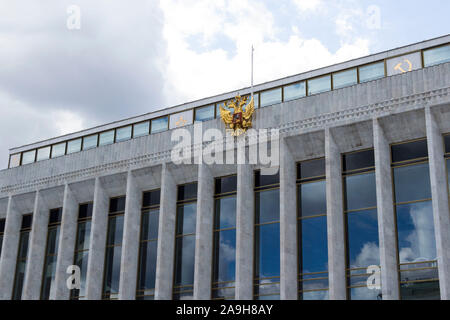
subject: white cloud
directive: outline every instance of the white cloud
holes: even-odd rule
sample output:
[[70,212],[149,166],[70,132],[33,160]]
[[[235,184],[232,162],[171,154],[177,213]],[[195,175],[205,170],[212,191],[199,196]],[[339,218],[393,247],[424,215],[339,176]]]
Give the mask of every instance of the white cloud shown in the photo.
[[294,3],[300,11],[316,10],[317,9],[322,5],[322,0],[293,0]]
[[[167,44],[168,65],[164,66],[166,79],[165,93],[170,98],[170,103],[178,103],[222,93],[250,85],[250,48],[252,43],[255,47],[254,68],[255,84],[268,81],[369,54],[369,42],[364,39],[356,39],[343,43],[340,49],[333,53],[317,39],[304,39],[295,31],[285,41],[277,38],[277,27],[272,13],[261,3],[248,0],[235,0],[214,2],[202,1],[189,2],[172,0],[161,1],[161,8],[164,14],[164,37]],[[208,47],[212,40],[221,37],[227,39],[228,47]],[[192,36],[202,40],[193,47]],[[312,8],[320,2],[313,2],[303,6]]]

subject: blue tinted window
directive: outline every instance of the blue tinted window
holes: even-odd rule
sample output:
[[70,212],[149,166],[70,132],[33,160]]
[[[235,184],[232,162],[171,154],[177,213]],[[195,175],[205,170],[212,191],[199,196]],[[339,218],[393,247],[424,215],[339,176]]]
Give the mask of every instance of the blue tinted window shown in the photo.
[[151,210],[147,210],[142,213],[141,232],[141,239],[139,255],[139,270],[138,274],[137,299],[153,297],[155,288],[156,277],[157,245],[159,221],[159,209],[153,209]]
[[231,229],[229,230],[224,230],[219,232],[215,232],[214,237],[214,268],[213,281],[216,282],[235,281],[236,251],[236,229]]
[[72,140],[67,143],[67,154],[69,154],[81,151],[82,139],[80,138],[78,139]]
[[306,96],[306,83],[304,82],[301,82],[293,84],[285,86],[284,85],[283,91],[284,89],[284,101],[288,101],[300,98]]
[[151,210],[147,210],[143,212],[142,219],[142,224],[141,239],[142,241],[147,240],[155,240],[158,238],[159,216],[159,209],[155,209]]
[[198,108],[195,109],[195,121],[204,121],[209,120],[214,118],[214,105],[209,105],[211,106],[207,106]]
[[353,69],[336,73],[333,74],[333,89],[337,89],[353,85],[357,83],[357,68]]
[[127,127],[120,128],[116,130],[116,142],[125,141],[131,139],[132,128],[131,126],[127,126]]
[[186,234],[195,233],[196,227],[196,215],[197,207],[196,203],[192,203],[178,206],[177,213],[177,234]]
[[151,134],[156,133],[164,131],[168,129],[168,117],[162,117],[164,118],[153,119],[151,122]]
[[194,280],[194,269],[195,247],[195,235],[190,235],[188,236],[179,237],[176,239],[175,266],[175,285],[177,286],[192,285]]
[[45,160],[50,158],[50,146],[42,148],[41,148],[37,150],[37,161]]
[[260,192],[257,192],[255,196],[256,202],[256,211],[259,213],[256,217],[256,223],[264,223],[276,221],[279,221],[279,210],[280,206],[279,197],[279,192],[278,188],[273,190],[264,191]]
[[437,258],[436,253],[434,230],[434,224],[432,206],[431,200],[426,202],[412,203],[400,205],[396,206],[398,241],[400,263],[412,262],[429,260],[433,260]]
[[85,150],[97,147],[98,135],[92,135],[83,138],[83,150]]
[[326,214],[326,181],[316,181],[318,182],[304,183],[299,186],[300,215],[302,217],[318,215],[322,214]]
[[150,125],[149,121],[144,122],[133,125],[133,137],[138,137],[146,135],[150,134],[149,133],[149,129]]
[[303,219],[299,221],[298,230],[300,243],[299,248],[300,252],[299,257],[299,273],[305,273],[322,272],[328,270],[328,257],[327,234],[327,225],[326,216],[321,216],[319,217]]
[[266,91],[260,93],[261,97],[261,107],[263,107],[279,103],[281,103],[282,98],[281,93],[281,88],[275,88],[277,89],[273,89]]
[[255,278],[263,278],[276,276],[280,275],[280,228],[278,223],[260,225],[256,230],[257,259],[257,267],[255,271]]
[[450,60],[450,45],[445,45],[447,46],[444,46],[432,49],[426,50],[423,53],[424,57],[424,61],[425,67],[427,67],[443,63],[449,62]]
[[231,197],[226,197],[216,200],[215,221],[215,229],[221,229],[232,228],[236,226],[236,196],[229,196]]
[[379,265],[378,229],[377,212],[376,208],[371,210],[350,212],[346,214],[347,220],[348,249],[349,267],[352,268],[367,267],[371,265]]
[[372,64],[361,67],[359,67],[359,78],[361,83],[379,79],[385,76],[385,69],[384,62],[380,62],[378,63]]
[[312,95],[332,90],[331,89],[331,76],[327,75],[329,76],[326,76],[310,80],[308,80],[308,95]]
[[345,181],[346,203],[346,210],[351,210],[367,208],[374,207],[377,205],[376,196],[376,191],[375,172],[369,173],[349,176],[345,177],[344,183]]
[[28,151],[23,153],[22,156],[22,165],[32,163],[35,161],[36,151],[37,150],[31,150],[33,151]]
[[100,134],[99,146],[106,145],[114,143],[114,130],[109,130],[111,131],[104,132]]
[[394,168],[395,198],[396,203],[427,199],[431,198],[431,193],[429,171],[428,163],[425,163],[416,165],[403,167]]

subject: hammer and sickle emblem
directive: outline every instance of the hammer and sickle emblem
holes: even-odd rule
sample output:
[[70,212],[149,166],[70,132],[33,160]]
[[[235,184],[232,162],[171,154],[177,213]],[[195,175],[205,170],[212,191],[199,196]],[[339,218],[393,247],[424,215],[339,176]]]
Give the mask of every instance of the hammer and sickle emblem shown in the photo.
[[188,121],[182,118],[184,117],[180,116],[179,120],[174,124],[177,126],[182,126],[186,124],[187,122]]
[[402,68],[403,62],[398,63],[394,68],[394,70],[400,71],[401,73],[405,73],[411,71],[412,71],[412,66],[413,68],[412,64],[408,59],[404,59],[404,63],[405,61],[408,65],[408,70],[406,70]]

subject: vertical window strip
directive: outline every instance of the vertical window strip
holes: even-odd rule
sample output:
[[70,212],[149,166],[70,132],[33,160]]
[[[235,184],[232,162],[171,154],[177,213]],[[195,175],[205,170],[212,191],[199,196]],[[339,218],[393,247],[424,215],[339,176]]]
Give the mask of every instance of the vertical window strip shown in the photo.
[[[236,252],[236,206],[237,184],[237,176],[233,176],[215,179],[215,208],[213,236],[213,268],[212,291],[212,300],[231,300],[235,298],[235,274]],[[232,187],[228,188],[222,188],[218,186],[225,182],[231,181]],[[229,255],[232,250],[232,256]]]
[[[157,246],[158,238],[159,212],[160,204],[159,200],[160,196],[160,190],[154,190],[156,191],[144,192],[144,199],[147,195],[151,200],[147,203],[143,203],[141,217],[140,245],[139,254],[139,262],[138,279],[136,295],[136,300],[154,300],[155,288],[157,252],[156,250]],[[158,201],[152,201],[154,197]]]
[[324,158],[302,162],[298,164],[297,184],[298,224],[298,236],[299,272],[298,276],[299,300],[327,300],[329,283],[328,272],[328,246],[326,233],[327,231],[326,192],[325,163]]
[[77,230],[76,245],[74,253],[74,265],[77,265],[80,269],[80,289],[75,289],[71,290],[71,300],[86,300],[86,286],[87,268],[89,256],[90,233],[91,229],[93,204],[91,201],[90,203],[80,204],[79,206],[78,223]]
[[175,242],[175,256],[174,273],[173,300],[179,300],[193,296],[194,267],[195,247],[196,222],[197,192],[197,182],[178,186],[176,227]]
[[[398,269],[400,281],[400,296],[402,300],[427,299],[440,299],[439,281],[434,232],[434,226],[431,199],[431,192],[426,139],[419,139],[414,141],[391,145],[394,198],[394,205],[396,218],[398,258],[399,264]],[[407,156],[399,158],[399,151],[404,151]]]
[[27,214],[22,217],[22,224],[20,232],[19,245],[16,267],[14,283],[12,299],[15,300],[21,300],[24,282],[27,259],[28,250],[29,244],[29,237],[31,229],[32,223],[32,214]]
[[280,241],[279,188],[279,175],[269,176],[262,176],[259,171],[255,171],[255,222],[254,226],[255,234],[255,242],[254,247],[255,251],[254,268],[254,299],[257,300],[271,299],[276,300],[280,298]]
[[4,231],[6,219],[0,219],[0,257],[1,259],[1,255],[3,242]]
[[344,209],[346,232],[346,254],[347,266],[346,271],[348,295],[349,299],[354,300],[382,300],[381,290],[373,289],[369,289],[367,285],[367,281],[370,275],[367,271],[367,268],[374,265],[380,268],[378,229],[376,194],[375,170],[374,155],[373,149],[368,150],[358,151],[343,155],[343,165]]
[[61,222],[62,212],[62,208],[50,210],[50,214],[48,227],[47,240],[45,260],[44,267],[43,278],[41,290],[41,300],[47,300],[56,298],[55,293],[56,288],[55,285],[55,280],[56,266],[59,243],[59,238]]
[[122,248],[123,226],[126,196],[120,196],[122,197],[111,198],[109,208],[108,225],[107,240],[105,254],[105,258],[103,292],[102,298],[105,300],[114,300],[118,299],[119,293],[120,269]]

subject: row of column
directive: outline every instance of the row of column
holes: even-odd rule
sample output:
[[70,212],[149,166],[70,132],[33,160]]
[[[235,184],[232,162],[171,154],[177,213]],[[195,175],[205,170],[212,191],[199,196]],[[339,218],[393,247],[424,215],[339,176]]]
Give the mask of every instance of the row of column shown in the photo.
[[[376,183],[382,289],[383,299],[399,299],[399,282],[390,154],[390,146],[379,120],[373,119],[373,136],[376,172]],[[332,129],[326,128],[325,134],[328,254],[329,266],[329,297],[334,300],[346,299],[345,233],[342,182],[341,153],[333,135]],[[298,299],[298,273],[296,183],[296,161],[284,139],[280,144],[280,299]],[[444,154],[442,135],[431,110],[428,106],[425,110],[433,209],[436,236],[441,298],[450,300],[450,222]],[[237,165],[237,178],[236,299],[253,299],[254,231],[254,200],[253,167],[249,165]],[[199,164],[198,173],[197,221],[194,278],[194,299],[211,299],[211,280],[214,198],[214,177],[208,166]],[[164,164],[162,168],[160,213],[158,239],[155,299],[172,299],[174,260],[177,182],[168,165]],[[139,254],[139,238],[141,218],[141,192],[134,174],[130,169],[127,179],[125,216],[120,274],[119,299],[135,299]],[[108,214],[109,197],[101,178],[96,178],[93,199],[93,213],[86,288],[87,299],[101,299],[102,293]],[[41,192],[36,191],[32,227],[22,299],[39,299],[40,295],[48,226],[49,208]],[[57,299],[69,299],[70,293],[66,285],[68,266],[73,264],[77,227],[78,203],[70,185],[64,185],[63,210],[55,279]],[[9,196],[2,254],[0,262],[0,299],[11,299],[18,251],[21,217],[15,197]]]

